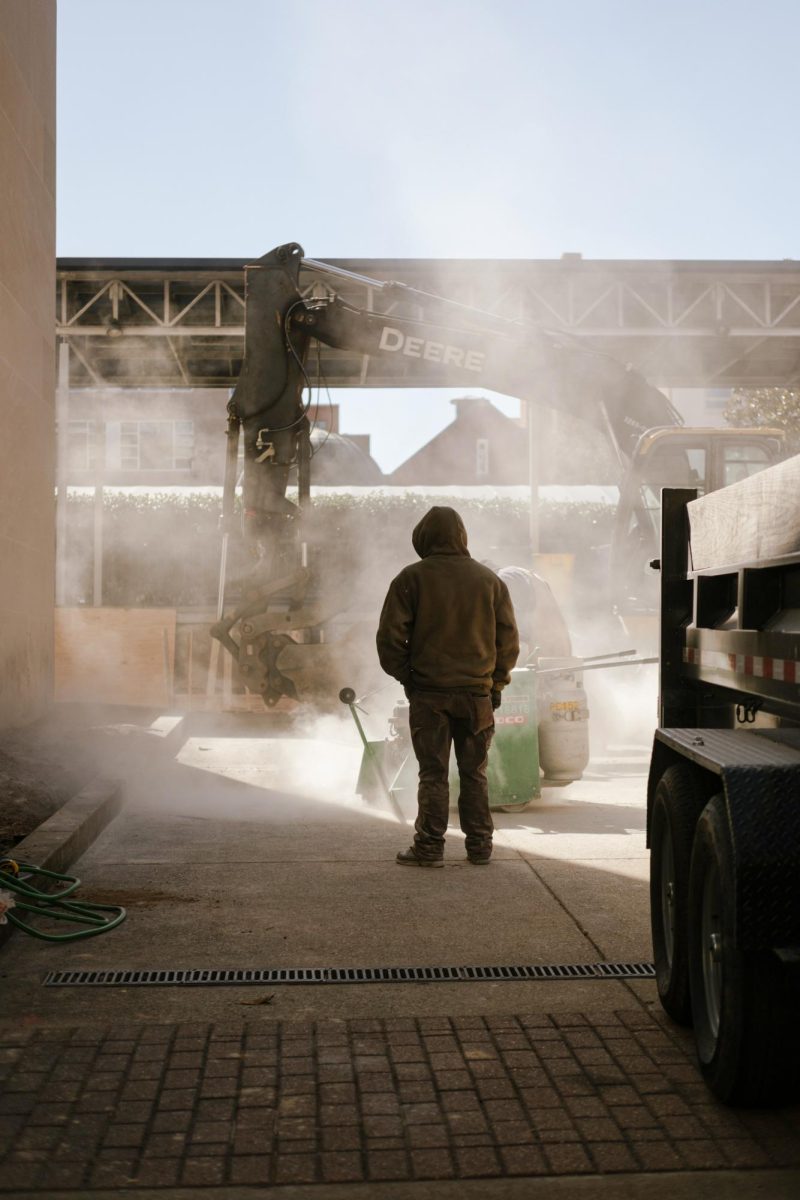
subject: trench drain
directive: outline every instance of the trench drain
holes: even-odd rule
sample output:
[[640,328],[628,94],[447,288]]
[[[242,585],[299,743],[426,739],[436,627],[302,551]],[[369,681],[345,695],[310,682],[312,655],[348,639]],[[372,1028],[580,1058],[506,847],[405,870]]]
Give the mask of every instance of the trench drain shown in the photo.
[[654,965],[648,962],[479,966],[358,967],[252,969],[245,968],[166,970],[143,969],[131,970],[90,970],[50,971],[44,979],[45,986],[59,987],[68,986],[121,987],[144,986],[202,986],[293,985],[499,981],[542,981],[648,979],[655,977]]

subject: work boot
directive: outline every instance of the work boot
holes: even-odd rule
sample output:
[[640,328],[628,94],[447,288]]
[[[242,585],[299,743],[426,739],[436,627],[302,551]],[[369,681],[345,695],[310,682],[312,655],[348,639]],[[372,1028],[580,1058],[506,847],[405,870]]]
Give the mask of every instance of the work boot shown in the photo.
[[489,865],[491,855],[485,855],[481,856],[475,855],[467,855],[468,862],[473,865]]
[[413,846],[406,850],[398,852],[396,856],[396,863],[403,865],[417,865],[421,867],[443,867],[444,863],[443,858],[424,858],[417,855]]

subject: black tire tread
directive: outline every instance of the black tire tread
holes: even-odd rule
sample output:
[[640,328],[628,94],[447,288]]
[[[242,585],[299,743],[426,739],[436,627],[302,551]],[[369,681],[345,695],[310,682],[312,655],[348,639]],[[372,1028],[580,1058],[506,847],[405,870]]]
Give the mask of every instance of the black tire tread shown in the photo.
[[[772,1106],[796,1097],[800,1089],[800,1036],[798,1032],[797,1003],[789,974],[771,950],[747,952],[734,948],[735,897],[735,868],[724,796],[718,794],[709,801],[698,823],[690,872],[690,981],[700,1068],[711,1090],[721,1100],[732,1105]],[[712,856],[716,858],[721,877],[722,901],[723,983],[719,1035],[714,1046],[708,1033],[703,1034],[702,1005],[702,970],[699,966],[699,934],[703,884],[706,866]]]
[[688,963],[688,886],[691,855],[696,824],[706,800],[696,770],[687,763],[670,765],[657,784],[652,821],[652,831],[657,830],[660,809],[671,825],[675,862],[676,884],[675,910],[676,916],[672,970],[668,969],[662,952],[660,855],[661,847],[651,831],[650,899],[651,903],[651,930],[659,996],[663,1008],[671,1018],[681,1025],[691,1025],[691,1006]]

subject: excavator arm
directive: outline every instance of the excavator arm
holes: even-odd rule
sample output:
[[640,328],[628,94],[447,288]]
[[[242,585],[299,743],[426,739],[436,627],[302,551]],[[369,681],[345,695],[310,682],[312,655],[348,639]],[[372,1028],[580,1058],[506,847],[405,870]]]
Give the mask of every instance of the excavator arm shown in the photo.
[[[238,660],[245,683],[272,704],[283,695],[296,695],[291,677],[282,673],[277,664],[290,632],[314,629],[324,618],[319,606],[308,606],[310,575],[296,528],[310,486],[310,429],[302,396],[309,383],[305,365],[312,340],[346,351],[394,358],[403,364],[400,375],[413,388],[424,376],[425,386],[479,387],[551,406],[593,422],[610,437],[622,461],[628,461],[641,434],[653,427],[681,423],[666,397],[636,372],[613,358],[556,333],[479,310],[397,283],[365,279],[304,257],[302,247],[294,242],[273,250],[247,269],[245,352],[242,372],[231,403],[231,421],[240,423],[244,441],[243,515],[245,538],[256,564],[239,606],[227,619],[222,613],[212,632]],[[387,294],[390,317],[356,308],[335,291],[337,276],[356,279]],[[298,470],[299,507],[285,498],[291,470]],[[302,267],[325,281],[303,294],[299,278]],[[231,513],[234,478],[226,476],[226,512]],[[241,622],[238,643],[231,632]]]
[[[284,497],[289,467],[298,460],[299,446],[307,435],[301,396],[308,382],[304,366],[311,338],[334,348],[401,360],[410,388],[424,377],[426,386],[481,387],[566,411],[596,424],[610,436],[620,456],[629,460],[642,433],[655,427],[683,423],[665,395],[631,367],[561,334],[500,317],[398,283],[365,279],[303,257],[302,248],[295,243],[274,250],[247,269],[245,352],[242,374],[233,398],[245,433],[245,508],[264,513],[286,513]],[[356,279],[390,295],[394,312],[385,316],[353,307],[328,286],[323,295],[303,297],[299,277],[303,265],[334,282],[338,275]]]

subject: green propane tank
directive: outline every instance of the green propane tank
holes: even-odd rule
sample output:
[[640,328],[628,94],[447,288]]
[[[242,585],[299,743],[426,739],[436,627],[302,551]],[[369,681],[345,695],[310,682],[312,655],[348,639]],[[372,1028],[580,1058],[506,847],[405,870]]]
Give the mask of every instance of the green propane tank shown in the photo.
[[[538,744],[538,720],[536,674],[534,668],[515,668],[511,674],[511,682],[503,691],[502,705],[495,713],[495,734],[490,752],[488,769],[490,809],[511,811],[520,809],[541,796]],[[355,791],[369,801],[377,801],[388,787],[394,798],[411,810],[416,797],[418,769],[411,745],[408,727],[408,704],[402,701],[395,706],[389,726],[389,738],[367,742]],[[452,808],[457,805],[459,790],[458,772],[453,751],[450,766],[450,800]]]
[[[495,713],[495,734],[490,752],[488,769],[490,809],[513,810],[522,808],[541,796],[538,741],[538,716],[536,671],[531,668],[523,667],[512,670],[510,684],[502,691],[502,705]],[[450,770],[450,787],[451,807],[457,804],[459,785],[457,766],[452,752]]]

